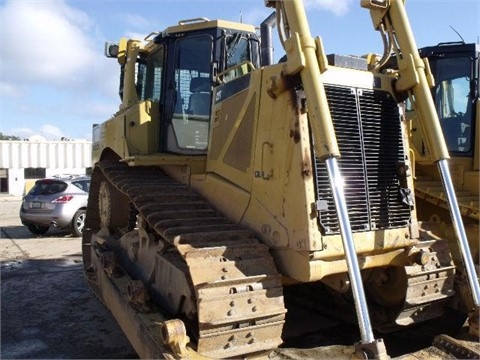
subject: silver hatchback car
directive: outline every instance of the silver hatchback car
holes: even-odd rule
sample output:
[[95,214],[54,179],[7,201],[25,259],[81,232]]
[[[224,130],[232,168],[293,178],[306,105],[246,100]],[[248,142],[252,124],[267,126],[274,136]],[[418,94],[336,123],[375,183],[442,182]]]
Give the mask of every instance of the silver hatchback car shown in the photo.
[[90,177],[86,176],[59,177],[48,178],[37,180],[32,188],[23,198],[20,213],[21,222],[28,228],[30,232],[37,235],[41,235],[46,233],[50,226],[69,229],[74,236],[81,236],[85,221],[89,187],[90,187]]

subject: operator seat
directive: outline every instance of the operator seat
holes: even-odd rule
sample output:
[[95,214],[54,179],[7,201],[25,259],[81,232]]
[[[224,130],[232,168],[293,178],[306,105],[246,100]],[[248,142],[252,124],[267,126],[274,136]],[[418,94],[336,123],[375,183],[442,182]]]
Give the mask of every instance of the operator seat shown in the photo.
[[211,96],[211,88],[210,79],[207,77],[197,77],[191,79],[190,88],[191,95],[189,99],[188,110],[187,109],[188,114],[207,116],[210,114]]

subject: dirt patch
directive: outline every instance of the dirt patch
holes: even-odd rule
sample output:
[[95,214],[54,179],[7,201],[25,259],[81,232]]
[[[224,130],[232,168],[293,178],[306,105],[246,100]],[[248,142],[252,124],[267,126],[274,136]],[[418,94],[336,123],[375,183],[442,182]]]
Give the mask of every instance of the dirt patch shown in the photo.
[[21,225],[18,215],[21,199],[0,198],[0,227],[1,305],[1,349],[0,358],[5,359],[34,359],[73,358],[82,359],[105,358],[139,358],[109,312],[93,295],[87,287],[82,270],[81,249],[81,239],[73,237],[64,231],[52,229],[43,237],[31,235],[25,227]]

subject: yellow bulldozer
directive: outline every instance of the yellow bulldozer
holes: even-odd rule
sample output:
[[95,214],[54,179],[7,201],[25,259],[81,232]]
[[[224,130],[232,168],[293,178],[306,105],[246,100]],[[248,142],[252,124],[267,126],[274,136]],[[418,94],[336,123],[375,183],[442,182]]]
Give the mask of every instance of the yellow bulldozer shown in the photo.
[[[421,230],[415,196],[413,169],[416,160],[409,146],[410,123],[400,104],[410,97],[430,156],[438,168],[455,230],[455,246],[466,269],[465,274],[471,296],[469,312],[479,305],[479,287],[448,164],[450,158],[430,90],[434,80],[427,61],[420,58],[402,0],[361,0],[361,5],[370,11],[375,29],[381,32],[387,45],[384,58],[369,57],[369,63],[339,56],[327,57],[320,38],[311,36],[302,0],[266,0],[266,6],[275,8],[274,20],[287,58],[274,65],[269,54],[272,44],[268,35],[259,39],[254,26],[204,18],[189,19],[146,37],[144,42],[127,38],[106,46],[106,55],[119,60],[121,106],[111,119],[93,127],[93,170],[82,246],[86,278],[91,289],[106,304],[141,358],[242,358],[263,355],[281,345],[283,331],[289,309],[284,300],[285,291],[318,283],[327,288],[332,296],[347,298],[356,317],[361,338],[355,348],[360,358],[387,358],[387,348],[372,331],[401,328],[440,316],[455,294],[456,267],[447,240]],[[393,50],[397,54],[398,70],[382,68]],[[273,21],[265,21],[267,31]]]

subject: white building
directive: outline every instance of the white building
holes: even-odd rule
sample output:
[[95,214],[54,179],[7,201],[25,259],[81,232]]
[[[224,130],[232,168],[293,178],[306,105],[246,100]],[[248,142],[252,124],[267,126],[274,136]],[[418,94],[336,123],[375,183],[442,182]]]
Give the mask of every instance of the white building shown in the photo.
[[63,174],[85,174],[89,172],[91,168],[91,157],[92,145],[91,141],[82,140],[62,141],[22,141],[0,140],[0,193],[5,193],[17,196],[23,195],[24,191],[32,186],[34,180],[46,177]]

